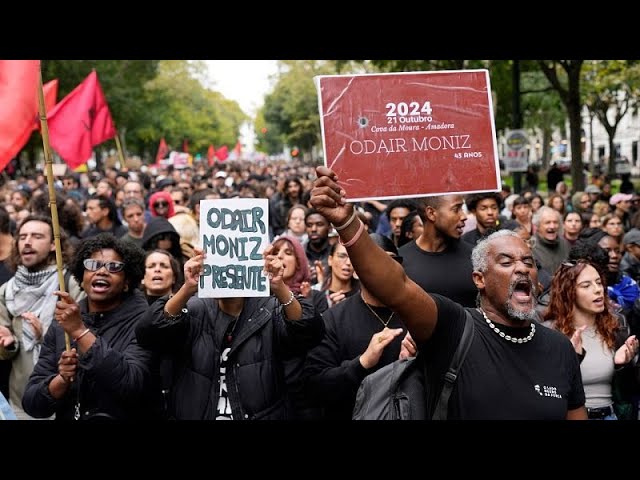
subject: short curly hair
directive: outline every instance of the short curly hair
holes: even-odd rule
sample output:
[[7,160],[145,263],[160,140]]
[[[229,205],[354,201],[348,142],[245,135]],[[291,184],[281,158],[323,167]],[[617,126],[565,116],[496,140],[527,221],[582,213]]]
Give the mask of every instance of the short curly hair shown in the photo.
[[84,240],[79,244],[75,255],[70,265],[70,269],[75,279],[82,284],[85,269],[83,264],[84,260],[90,258],[93,253],[99,250],[106,249],[111,249],[120,255],[125,264],[124,271],[125,278],[129,287],[129,293],[133,293],[134,289],[139,287],[144,276],[145,268],[145,251],[134,244],[117,238],[110,233],[103,233],[98,235]]

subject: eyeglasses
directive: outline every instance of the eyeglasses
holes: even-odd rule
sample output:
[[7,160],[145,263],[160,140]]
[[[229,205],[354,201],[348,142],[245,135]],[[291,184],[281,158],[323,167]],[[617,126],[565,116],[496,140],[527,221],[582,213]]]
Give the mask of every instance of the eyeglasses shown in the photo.
[[99,270],[103,267],[105,267],[109,273],[117,273],[123,270],[125,266],[125,263],[117,261],[111,261],[105,262],[100,260],[90,259],[85,259],[83,262],[84,268],[89,271],[93,271],[94,272]]
[[168,202],[158,201],[159,202],[156,202],[152,205],[156,208],[161,207],[168,207]]
[[340,252],[342,253],[337,253],[336,252],[335,257],[341,261],[346,261],[349,257],[350,256],[346,253],[344,253]]

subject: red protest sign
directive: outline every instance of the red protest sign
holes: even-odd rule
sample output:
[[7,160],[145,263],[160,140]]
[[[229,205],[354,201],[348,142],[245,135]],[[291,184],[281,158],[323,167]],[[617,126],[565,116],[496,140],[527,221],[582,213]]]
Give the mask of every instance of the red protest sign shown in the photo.
[[315,77],[318,90],[325,161],[325,165],[333,169],[352,200],[379,198],[415,197],[451,193],[463,193],[500,190],[501,183],[488,70],[465,70],[459,71],[424,72]]

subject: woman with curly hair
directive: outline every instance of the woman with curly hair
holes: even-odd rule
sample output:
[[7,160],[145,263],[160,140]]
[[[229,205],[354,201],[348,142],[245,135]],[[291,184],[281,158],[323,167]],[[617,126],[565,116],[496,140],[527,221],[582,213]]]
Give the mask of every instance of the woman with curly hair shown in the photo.
[[[60,298],[56,305],[53,322],[45,337],[39,360],[28,382],[22,401],[23,407],[28,414],[37,418],[45,418],[55,413],[57,420],[81,419],[86,420],[140,420],[154,418],[159,412],[161,401],[156,364],[151,352],[137,345],[134,328],[138,321],[148,308],[147,300],[138,288],[144,275],[144,252],[133,244],[116,238],[111,234],[101,234],[82,241],[70,266],[72,274],[86,292],[87,298],[77,303],[67,293],[59,291],[53,292]],[[65,350],[65,333],[70,337],[71,351]]]
[[585,394],[587,411],[590,419],[616,420],[620,411],[614,397],[614,378],[621,375],[624,370],[630,372],[632,378],[627,378],[626,382],[635,382],[635,373],[633,368],[624,369],[631,364],[638,351],[638,341],[634,335],[630,336],[610,310],[605,277],[599,262],[585,257],[561,264],[552,281],[550,305],[544,315],[546,325],[559,331],[569,337],[580,360],[580,367]]

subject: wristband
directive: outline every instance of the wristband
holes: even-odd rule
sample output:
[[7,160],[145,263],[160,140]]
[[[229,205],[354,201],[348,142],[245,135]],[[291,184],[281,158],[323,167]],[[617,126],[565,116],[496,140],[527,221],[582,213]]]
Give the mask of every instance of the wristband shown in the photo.
[[355,208],[354,206],[351,217],[342,225],[340,226],[333,225],[336,231],[340,232],[341,231],[345,229],[353,222],[356,217],[357,213]]
[[365,228],[364,223],[360,220],[360,225],[356,233],[350,240],[345,243],[342,242],[342,239],[339,239],[340,244],[347,248],[352,246],[358,241],[362,234]]
[[74,339],[75,342],[77,342],[84,336],[91,331],[90,330],[89,328],[86,328],[79,336]]

